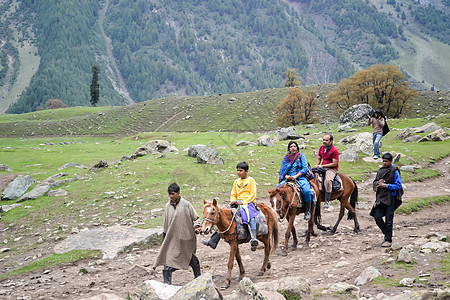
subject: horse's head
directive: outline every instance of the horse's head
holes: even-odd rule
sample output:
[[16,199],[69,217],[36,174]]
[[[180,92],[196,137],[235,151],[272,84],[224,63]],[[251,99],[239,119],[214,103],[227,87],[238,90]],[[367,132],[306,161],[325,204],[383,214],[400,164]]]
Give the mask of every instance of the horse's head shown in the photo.
[[287,206],[285,209],[284,207],[284,203],[287,202],[288,201],[283,201],[283,200],[286,195],[286,192],[284,188],[283,189],[284,185],[283,185],[278,188],[272,189],[268,189],[269,196],[271,205],[275,210],[279,216],[281,221],[283,219],[286,211],[287,211]]
[[219,213],[219,209],[216,198],[212,200],[214,201],[202,200],[204,201],[203,216],[203,220],[201,229],[202,233],[207,234],[210,232],[212,227],[216,222]]

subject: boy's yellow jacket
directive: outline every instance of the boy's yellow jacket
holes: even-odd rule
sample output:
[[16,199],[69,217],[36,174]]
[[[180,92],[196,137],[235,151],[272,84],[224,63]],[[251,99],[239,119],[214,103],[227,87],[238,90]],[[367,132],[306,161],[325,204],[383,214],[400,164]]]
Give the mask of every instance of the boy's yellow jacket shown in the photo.
[[238,200],[242,201],[244,205],[248,204],[252,202],[256,205],[256,184],[255,180],[251,177],[250,176],[244,179],[239,178],[234,181],[233,188],[231,192],[230,201],[231,202]]

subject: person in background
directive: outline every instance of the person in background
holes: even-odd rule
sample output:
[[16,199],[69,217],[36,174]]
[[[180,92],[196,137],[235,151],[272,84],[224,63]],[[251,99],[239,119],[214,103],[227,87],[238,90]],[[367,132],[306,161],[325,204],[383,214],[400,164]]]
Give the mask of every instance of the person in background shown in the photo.
[[382,137],[383,135],[383,128],[386,122],[383,114],[380,109],[375,110],[375,111],[373,116],[368,115],[368,125],[372,124],[373,138],[373,150],[374,154],[373,158],[376,159],[380,158],[381,156],[379,149],[379,145]]
[[[374,217],[376,223],[384,235],[384,240],[381,246],[384,247],[390,247],[392,243],[393,227],[394,212],[402,203],[401,197],[403,192],[402,187],[400,172],[392,163],[393,157],[390,153],[385,153],[382,158],[383,162],[383,166],[379,170],[373,183],[373,188],[376,193],[376,200],[372,209],[370,215]],[[382,220],[384,216],[386,220]]]

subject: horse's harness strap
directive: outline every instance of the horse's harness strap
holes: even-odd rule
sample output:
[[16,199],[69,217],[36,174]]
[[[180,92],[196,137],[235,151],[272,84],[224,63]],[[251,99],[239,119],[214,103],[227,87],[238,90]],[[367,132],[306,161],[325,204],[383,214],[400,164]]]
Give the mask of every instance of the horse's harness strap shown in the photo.
[[[224,234],[230,229],[232,224],[234,220],[236,215],[239,208],[237,209],[236,209],[234,213],[231,221],[229,226],[228,227],[225,231],[216,231],[219,232],[217,233]],[[220,209],[219,207],[219,211],[220,213]],[[230,234],[229,232],[228,234]],[[232,234],[234,234],[233,232]],[[217,214],[216,215],[217,217]],[[215,219],[214,220],[215,222]]]
[[300,201],[300,196],[299,192],[297,188],[297,185],[293,183],[288,183],[288,185],[292,187],[294,191],[293,197],[289,206],[289,207],[293,207],[293,205],[296,195]]

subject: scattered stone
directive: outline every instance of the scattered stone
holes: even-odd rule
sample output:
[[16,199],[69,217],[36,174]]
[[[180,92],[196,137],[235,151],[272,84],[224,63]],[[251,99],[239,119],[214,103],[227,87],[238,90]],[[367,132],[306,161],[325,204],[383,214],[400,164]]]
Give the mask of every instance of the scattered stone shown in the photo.
[[257,283],[255,286],[258,290],[265,290],[275,292],[284,293],[284,292],[292,296],[297,296],[301,298],[301,299],[310,295],[311,293],[310,284],[302,278],[298,277],[285,277],[274,281]]
[[19,204],[15,203],[17,204],[7,205],[0,206],[0,212],[6,212],[19,206],[21,206],[21,204]]
[[8,165],[4,164],[0,164],[0,171],[3,171],[12,172],[12,170]]
[[30,186],[34,184],[36,182],[30,175],[26,175],[24,176],[19,176],[17,177],[11,182],[8,185],[4,190],[1,197],[2,200],[13,200],[18,198],[24,194]]
[[339,156],[339,160],[342,161],[357,162],[359,159],[358,153],[355,150],[351,149],[346,149],[348,150],[344,150]]
[[[368,155],[372,155],[373,153],[373,147],[372,134],[368,132],[365,132],[354,135],[345,137],[344,138],[340,140],[340,144],[347,145],[347,149],[350,149],[355,151],[359,151],[363,153]],[[382,144],[380,141],[380,146],[381,148]]]
[[352,106],[341,114],[339,120],[341,124],[343,123],[356,122],[362,120],[367,120],[368,116],[373,110],[373,109],[370,105],[366,104],[358,104]]
[[[197,299],[204,299],[219,300],[223,299],[222,295],[217,289],[213,281],[212,275],[209,273],[204,273],[187,284],[177,291],[170,299],[171,300]],[[240,288],[242,284],[242,279],[240,286]]]
[[400,169],[402,171],[410,172],[414,172],[415,170],[414,166],[410,165],[403,165],[405,166],[401,166]]
[[114,294],[107,293],[103,293],[101,294],[87,298],[80,299],[83,300],[123,300],[123,297],[118,296]]
[[258,146],[264,146],[273,147],[274,145],[273,141],[269,135],[264,135],[260,137],[259,137],[257,142]]
[[88,172],[95,172],[105,169],[109,167],[109,165],[106,160],[102,160],[100,161],[88,170]]
[[54,188],[68,182],[71,182],[78,179],[75,175],[74,178],[70,178],[59,180],[56,179],[62,177],[69,175],[68,174],[63,172],[64,173],[59,173],[51,176],[47,178],[37,185],[29,192],[21,196],[16,202],[20,202],[28,200],[36,199],[39,197],[43,196],[52,188]]
[[188,156],[192,157],[196,157],[198,153],[198,151],[206,147],[207,146],[200,144],[196,144],[198,145],[193,145],[189,147],[187,151],[188,151]]
[[131,227],[116,225],[117,226],[106,227],[83,231],[77,234],[70,236],[54,247],[54,251],[56,254],[60,254],[68,252],[72,250],[99,250],[104,253],[103,259],[112,259],[116,257],[118,253],[133,245],[144,244],[159,244],[159,238],[162,234],[162,229],[139,229]]
[[359,298],[360,290],[360,288],[354,285],[352,285],[345,283],[333,283],[328,285],[327,284],[327,289],[322,292],[322,294],[336,293],[343,294],[348,294],[354,297]]
[[280,128],[275,131],[275,136],[274,141],[289,140],[303,139],[305,138],[301,135],[294,132],[295,128],[293,127],[289,127],[285,128]]
[[371,266],[369,266],[355,279],[355,283],[357,286],[361,286],[366,284],[370,282],[375,278],[377,277],[381,277],[382,275],[375,267]]
[[12,249],[10,248],[1,248],[0,251],[0,253],[4,253],[9,251]]
[[431,122],[422,126],[414,131],[416,133],[424,133],[429,132],[436,131],[442,128],[433,122]]
[[450,137],[450,136],[444,129],[440,129],[438,130],[433,132],[425,136],[419,140],[418,139],[418,144],[419,142],[430,141],[444,141]]
[[176,292],[182,288],[182,286],[169,285],[153,280],[145,280],[142,287],[142,292],[139,299],[142,300],[166,300],[171,298]]
[[236,146],[252,146],[256,144],[253,142],[243,140],[238,142],[237,141]]
[[179,152],[178,151],[178,149],[172,145],[173,144],[169,141],[163,140],[152,140],[147,142],[144,146],[138,147],[131,156],[134,159],[146,155],[151,155],[159,153]]
[[409,137],[413,136],[413,134],[411,130],[411,128],[406,128],[402,130],[401,129],[400,134],[399,132],[396,136],[396,139],[400,140],[404,140]]
[[413,278],[403,278],[400,282],[399,281],[400,285],[407,287],[412,287],[414,282],[415,282],[415,279]]
[[410,263],[413,261],[413,258],[409,251],[405,248],[402,248],[399,253],[397,258],[397,262],[401,262]]
[[57,189],[59,190],[52,190],[48,191],[47,196],[51,197],[60,196],[64,196],[68,194],[68,192],[67,191],[62,189]]
[[89,168],[81,164],[72,162],[71,163],[67,163],[62,166],[57,170],[60,170],[65,169],[70,167],[74,167],[82,169],[86,169]]
[[409,137],[408,137],[401,141],[404,143],[411,142],[417,142],[421,139],[423,138],[419,135],[413,135]]
[[205,147],[203,147],[197,149],[197,153],[196,158],[197,156],[197,162],[201,164],[215,164],[215,165],[224,163],[224,159],[223,158],[219,156],[217,151],[213,149]]

